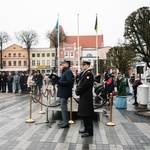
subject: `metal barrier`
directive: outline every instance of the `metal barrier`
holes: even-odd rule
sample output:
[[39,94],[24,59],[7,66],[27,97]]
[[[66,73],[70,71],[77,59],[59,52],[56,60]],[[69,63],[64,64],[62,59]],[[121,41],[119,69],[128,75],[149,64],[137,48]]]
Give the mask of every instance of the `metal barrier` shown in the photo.
[[29,115],[30,117],[27,121],[26,119],[26,123],[34,123],[36,121],[32,119],[32,100],[33,96],[31,91],[30,93],[30,114]]
[[69,124],[74,124],[75,123],[72,119],[72,96],[70,99],[70,117]]
[[106,123],[107,126],[115,126],[116,124],[112,122],[112,110],[113,100],[113,96],[111,92],[110,94],[110,102],[109,100],[110,104],[110,122]]

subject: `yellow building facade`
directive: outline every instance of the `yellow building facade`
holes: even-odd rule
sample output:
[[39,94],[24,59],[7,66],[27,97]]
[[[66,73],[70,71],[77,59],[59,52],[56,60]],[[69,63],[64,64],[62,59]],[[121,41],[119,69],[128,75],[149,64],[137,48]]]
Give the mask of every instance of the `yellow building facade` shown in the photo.
[[16,45],[18,44],[14,44],[2,50],[2,67],[1,71],[27,71],[28,67],[27,68],[28,64],[28,54],[26,49],[22,48],[23,47]]

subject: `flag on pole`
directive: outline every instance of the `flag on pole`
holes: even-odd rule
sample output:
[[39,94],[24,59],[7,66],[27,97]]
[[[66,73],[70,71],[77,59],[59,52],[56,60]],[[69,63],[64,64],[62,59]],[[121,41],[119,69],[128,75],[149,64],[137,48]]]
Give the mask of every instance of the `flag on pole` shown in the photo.
[[56,33],[58,36],[58,20],[57,20],[55,28],[56,28],[55,34]]
[[56,69],[58,73],[58,77],[60,74],[60,67],[59,69],[60,64],[60,60],[59,55],[60,57],[59,44],[59,15],[58,13],[58,17],[55,28],[56,28],[56,31],[55,32],[57,36],[57,47],[58,45],[57,50],[56,63],[57,61],[56,65],[57,69]]
[[98,19],[96,14],[95,28],[94,28],[97,34],[98,30]]

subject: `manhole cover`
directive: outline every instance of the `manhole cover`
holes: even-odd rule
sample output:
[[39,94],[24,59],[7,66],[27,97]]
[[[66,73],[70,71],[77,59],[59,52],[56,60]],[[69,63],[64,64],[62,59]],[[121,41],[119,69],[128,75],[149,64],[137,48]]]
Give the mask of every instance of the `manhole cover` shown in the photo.
[[150,118],[150,110],[145,110],[147,111],[139,111],[135,112],[139,115],[144,116],[149,116]]

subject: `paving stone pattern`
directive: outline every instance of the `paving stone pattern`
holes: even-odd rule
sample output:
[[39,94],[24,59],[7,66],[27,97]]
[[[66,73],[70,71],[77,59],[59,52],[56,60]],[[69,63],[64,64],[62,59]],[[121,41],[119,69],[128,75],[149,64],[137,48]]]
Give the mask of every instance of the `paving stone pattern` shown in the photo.
[[[73,113],[73,119],[75,123],[70,125],[70,128],[62,129],[58,129],[57,124],[61,118],[60,112],[54,112],[54,117],[52,112],[49,107],[49,117],[50,123],[44,123],[46,120],[46,114],[38,114],[40,107],[39,103],[32,103],[32,117],[35,121],[35,123],[26,123],[25,121],[29,118],[29,110],[30,104],[29,95],[13,94],[10,96],[5,97],[4,94],[0,93],[1,96],[0,101],[0,150],[150,150],[150,118],[148,117],[143,119],[139,116],[134,113],[136,111],[135,106],[132,105],[132,101],[128,101],[128,108],[124,110],[115,109],[115,103],[112,110],[113,114],[113,122],[117,125],[112,127],[105,125],[110,121],[109,114],[109,109],[107,110],[108,116],[103,115],[103,119],[101,122],[96,114],[94,118],[94,137],[81,138],[81,134],[77,132],[82,129],[83,125],[82,119],[75,114],[77,113]],[[43,111],[45,111],[45,107],[43,107]],[[36,123],[42,123],[36,125]]]

